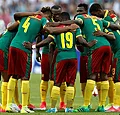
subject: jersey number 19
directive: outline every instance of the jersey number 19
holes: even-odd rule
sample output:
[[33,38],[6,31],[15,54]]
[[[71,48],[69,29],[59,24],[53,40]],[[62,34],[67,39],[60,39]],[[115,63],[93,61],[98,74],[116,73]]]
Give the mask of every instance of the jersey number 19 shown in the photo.
[[61,44],[63,49],[66,48],[72,48],[73,44],[73,34],[70,32],[66,32],[68,33],[61,33]]

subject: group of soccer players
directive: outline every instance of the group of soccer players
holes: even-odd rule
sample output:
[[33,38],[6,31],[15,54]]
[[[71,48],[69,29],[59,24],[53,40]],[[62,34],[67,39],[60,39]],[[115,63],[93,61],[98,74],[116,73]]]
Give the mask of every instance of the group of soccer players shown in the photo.
[[[51,113],[55,113],[58,111],[56,105],[59,95],[60,97],[60,109],[65,109],[65,112],[89,112],[91,108],[90,102],[93,90],[96,84],[98,91],[99,99],[99,103],[96,111],[100,112],[109,111],[113,111],[117,112],[120,111],[120,92],[119,88],[120,72],[119,62],[120,32],[119,19],[114,11],[104,10],[98,3],[94,3],[88,8],[88,4],[80,3],[77,8],[77,13],[71,21],[70,16],[68,12],[62,12],[62,8],[56,4],[52,7],[43,7],[40,11],[34,12],[15,13],[14,17],[15,21],[14,23],[8,26],[6,31],[1,35],[0,42],[0,71],[3,77],[3,81],[1,87],[2,97],[2,101],[1,112],[13,112],[12,101],[14,97],[15,103],[21,108],[20,113],[33,113],[34,111],[29,109],[30,101],[30,93],[29,82],[31,67],[32,46],[32,42],[36,39],[36,59],[41,62],[41,67],[42,73],[40,87],[40,95],[41,99],[40,110],[46,110],[46,97],[49,83],[50,88],[51,106],[46,112]],[[77,61],[76,48],[81,51],[80,62],[80,76],[81,90],[83,95],[84,101],[83,105],[77,108],[78,109],[73,109],[73,105],[75,96],[75,82],[77,70]],[[17,80],[21,78],[22,105],[20,105],[18,98],[18,91]],[[109,96],[109,103],[105,108],[105,104],[107,96]],[[40,47],[42,47],[42,59],[39,51]],[[65,102],[65,94],[66,96],[66,105]]]

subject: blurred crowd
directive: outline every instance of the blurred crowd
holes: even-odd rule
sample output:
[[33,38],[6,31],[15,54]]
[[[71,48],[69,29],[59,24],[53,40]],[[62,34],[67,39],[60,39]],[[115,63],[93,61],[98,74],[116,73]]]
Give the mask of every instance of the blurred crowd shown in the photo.
[[76,12],[76,7],[79,3],[83,2],[84,4],[84,2],[90,4],[93,2],[98,2],[103,5],[104,8],[108,9],[112,9],[116,12],[119,17],[120,15],[120,0],[0,0],[0,19],[3,19],[5,23],[6,26],[10,21],[14,20],[13,19],[13,14],[16,12],[34,11],[35,11],[39,9],[44,6],[50,6],[50,7],[54,5],[55,4],[61,5],[63,10],[64,11],[68,11],[70,13],[71,17],[71,19],[72,19]]

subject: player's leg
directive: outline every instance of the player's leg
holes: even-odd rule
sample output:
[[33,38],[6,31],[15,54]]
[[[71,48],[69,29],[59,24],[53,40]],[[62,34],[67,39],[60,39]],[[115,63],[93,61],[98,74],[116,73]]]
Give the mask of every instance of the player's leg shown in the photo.
[[69,59],[68,62],[67,73],[67,77],[66,81],[67,85],[66,94],[66,103],[67,101],[65,112],[72,112],[73,110],[72,109],[73,105],[73,101],[75,96],[74,91],[75,93],[74,88],[74,86],[76,77],[77,69],[77,59]]
[[111,58],[111,48],[108,46],[104,46],[100,48],[99,51],[100,52],[104,52],[104,54],[101,60],[102,60],[101,72],[100,76],[101,80],[101,87],[100,91],[101,89],[100,102],[99,101],[100,105],[99,104],[97,111],[101,111],[99,112],[106,111],[104,109],[107,96],[108,96],[109,84],[107,74],[109,73]]
[[52,89],[51,96],[51,108],[46,111],[47,112],[55,112],[53,113],[57,112],[56,105],[58,98],[60,94],[60,87],[63,81],[66,74],[66,70],[67,66],[66,64],[66,60],[63,60],[61,61],[57,63],[56,63],[55,67],[56,67],[54,70],[54,85]]
[[81,89],[83,97],[84,97],[84,93],[87,80],[88,73],[87,69],[88,57],[86,56],[81,56],[80,59],[80,79]]
[[42,72],[42,76],[40,86],[40,94],[41,100],[40,109],[42,110],[46,110],[46,99],[48,87],[49,75],[50,69],[49,58],[48,54],[42,54],[41,67]]

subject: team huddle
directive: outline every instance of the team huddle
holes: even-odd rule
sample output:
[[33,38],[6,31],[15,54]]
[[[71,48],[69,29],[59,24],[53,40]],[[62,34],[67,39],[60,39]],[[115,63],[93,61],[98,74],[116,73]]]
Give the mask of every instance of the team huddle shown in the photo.
[[[89,112],[91,108],[91,104],[90,103],[92,95],[92,92],[96,84],[96,86],[98,91],[99,101],[97,109],[95,111],[99,112],[112,111],[116,112],[120,112],[120,89],[119,91],[120,83],[120,64],[120,34],[119,29],[120,31],[119,19],[113,10],[106,10],[102,8],[100,4],[94,3],[88,7],[88,4],[82,3],[78,5],[76,10],[77,12],[72,21],[68,12],[62,12],[61,6],[55,5],[51,7],[44,7],[36,12],[20,12],[14,14],[14,23],[10,23],[7,27],[6,31],[0,35],[0,70],[3,80],[1,85],[2,103],[0,108],[0,112],[13,112],[30,113],[34,113],[35,107],[30,102],[30,92],[29,81],[32,64],[32,44],[35,39],[36,41],[36,57],[37,61],[41,62],[41,69],[42,73],[40,87],[40,95],[41,99],[40,110],[44,110],[48,113],[55,113],[58,111],[56,107],[57,101],[60,96],[60,101],[59,108],[64,109],[66,113],[71,112],[77,113],[78,112]],[[78,66],[76,50],[77,49],[81,52],[80,61],[80,79],[81,89],[84,100],[83,105],[75,109],[73,106],[74,100],[76,94],[76,90],[75,83],[77,71],[77,64]],[[48,88],[48,83],[50,87],[50,100],[51,98],[50,109],[45,110],[47,107],[46,99]],[[20,104],[18,94],[18,79],[21,79],[22,104]],[[18,106],[18,110],[13,109],[13,101]],[[106,98],[109,97],[109,103],[106,107]],[[39,50],[42,46],[42,58]]]

